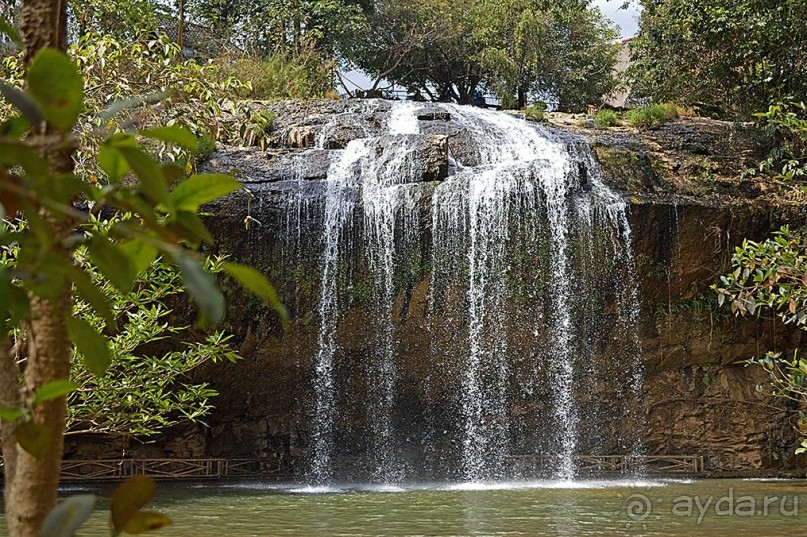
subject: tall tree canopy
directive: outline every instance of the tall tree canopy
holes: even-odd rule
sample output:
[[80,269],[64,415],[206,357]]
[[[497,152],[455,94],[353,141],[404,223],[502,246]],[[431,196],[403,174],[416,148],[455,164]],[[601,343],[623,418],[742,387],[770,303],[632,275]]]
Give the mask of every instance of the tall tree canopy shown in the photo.
[[368,0],[186,0],[190,17],[201,24],[214,28],[221,35],[244,50],[265,55],[299,52],[308,47],[331,52],[336,36],[353,29]]
[[771,103],[803,98],[807,91],[807,7],[804,0],[783,0],[775,2],[768,0],[642,0],[643,10],[638,38],[633,44],[634,62],[633,68],[634,90],[658,101],[673,100],[686,104],[724,111],[731,115],[747,116],[767,109]]
[[611,43],[617,34],[599,11],[584,0],[415,0],[405,3],[392,0],[378,0],[365,18],[362,30],[342,40],[340,50],[345,59],[378,79],[390,80],[438,100],[451,100],[462,103],[470,102],[475,91],[483,89],[494,91],[506,106],[524,106],[530,97],[551,101],[562,109],[579,109],[589,103],[599,102],[601,96],[613,87],[612,69],[615,59],[615,48]]

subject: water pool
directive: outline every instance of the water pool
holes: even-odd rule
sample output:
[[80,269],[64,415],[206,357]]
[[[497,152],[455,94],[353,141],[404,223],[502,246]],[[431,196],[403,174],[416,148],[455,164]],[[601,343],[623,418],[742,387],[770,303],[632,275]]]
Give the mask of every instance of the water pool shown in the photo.
[[[400,487],[351,486],[318,488],[250,482],[160,483],[153,506],[172,517],[174,525],[159,530],[158,535],[203,537],[292,535],[297,536],[457,536],[470,535],[523,536],[684,536],[735,537],[745,535],[773,537],[805,534],[801,511],[807,513],[807,480],[650,480],[642,482],[612,481],[553,482],[441,485],[415,485]],[[80,535],[107,536],[108,503],[101,500],[97,511]],[[108,486],[67,486],[62,489],[63,496],[91,491],[108,498],[112,488]],[[0,535],[5,535],[5,526],[0,522]]]

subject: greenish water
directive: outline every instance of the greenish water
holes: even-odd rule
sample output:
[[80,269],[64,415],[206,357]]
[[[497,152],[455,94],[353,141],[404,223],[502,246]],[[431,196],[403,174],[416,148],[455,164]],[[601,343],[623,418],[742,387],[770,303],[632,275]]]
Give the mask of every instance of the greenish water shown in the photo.
[[[151,505],[172,517],[175,523],[154,535],[206,537],[239,536],[463,536],[467,535],[524,536],[687,536],[734,537],[748,535],[768,537],[805,535],[803,512],[807,515],[807,480],[721,480],[675,481],[660,480],[637,483],[598,481],[568,483],[546,482],[484,486],[416,486],[390,490],[358,487],[318,490],[249,482],[159,483],[157,500]],[[88,536],[108,535],[106,502],[100,502],[99,509],[81,535]],[[108,496],[111,489],[73,486],[63,489],[64,496],[90,490]],[[0,535],[5,535],[5,526],[0,524]]]

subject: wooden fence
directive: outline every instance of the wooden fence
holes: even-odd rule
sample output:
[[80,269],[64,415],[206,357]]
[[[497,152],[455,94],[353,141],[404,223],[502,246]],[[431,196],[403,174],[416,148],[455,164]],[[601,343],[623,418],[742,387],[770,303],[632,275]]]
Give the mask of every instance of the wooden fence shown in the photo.
[[[95,480],[120,480],[136,475],[148,475],[156,479],[197,479],[220,478],[243,478],[247,477],[281,479],[289,479],[294,476],[289,469],[279,464],[274,459],[232,459],[210,458],[195,458],[191,459],[128,459],[106,460],[66,460],[62,462],[60,477],[62,481]],[[4,464],[0,457],[0,470]]]
[[[573,457],[577,473],[582,474],[623,474],[638,470],[642,470],[650,474],[662,475],[669,474],[681,474],[696,475],[705,473],[704,456],[698,455],[643,456],[637,455],[581,455]],[[506,458],[514,468],[525,474],[533,473],[537,474],[549,472],[558,466],[558,458],[539,455],[514,455]]]
[[[136,475],[148,475],[157,479],[212,479],[235,478],[259,478],[275,480],[288,480],[296,477],[290,468],[273,459],[259,459],[192,458],[188,459],[130,459],[108,460],[67,460],[62,462],[61,481],[100,480],[120,480]],[[575,456],[576,469],[580,475],[593,474],[625,474],[641,468],[649,474],[666,475],[681,474],[696,475],[705,473],[704,457],[691,455],[655,456],[604,455],[590,456]],[[515,455],[507,457],[507,462],[515,472],[524,475],[539,475],[550,472],[558,463],[557,458],[538,455]],[[0,470],[4,464],[0,457]]]

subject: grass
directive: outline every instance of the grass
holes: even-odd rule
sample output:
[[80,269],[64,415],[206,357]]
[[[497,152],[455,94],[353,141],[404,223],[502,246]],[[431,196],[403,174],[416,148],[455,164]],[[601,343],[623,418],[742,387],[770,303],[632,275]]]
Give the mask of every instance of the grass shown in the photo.
[[542,103],[536,103],[524,109],[523,112],[527,118],[539,122],[544,120],[545,105]]
[[608,109],[602,109],[597,112],[594,120],[598,128],[605,128],[617,126],[621,124],[619,117],[615,111]]
[[664,103],[660,104],[655,104],[640,108],[630,110],[627,114],[628,122],[633,126],[639,128],[655,128],[673,119],[687,115],[691,115],[689,111],[673,103]]
[[243,82],[248,82],[250,86],[249,95],[244,96],[260,100],[267,100],[297,98],[339,98],[338,93],[334,90],[332,73],[335,66],[333,62],[324,60],[318,55],[311,52],[297,56],[287,55],[278,55],[265,58],[241,58],[227,63],[222,61],[222,68],[230,75]]

